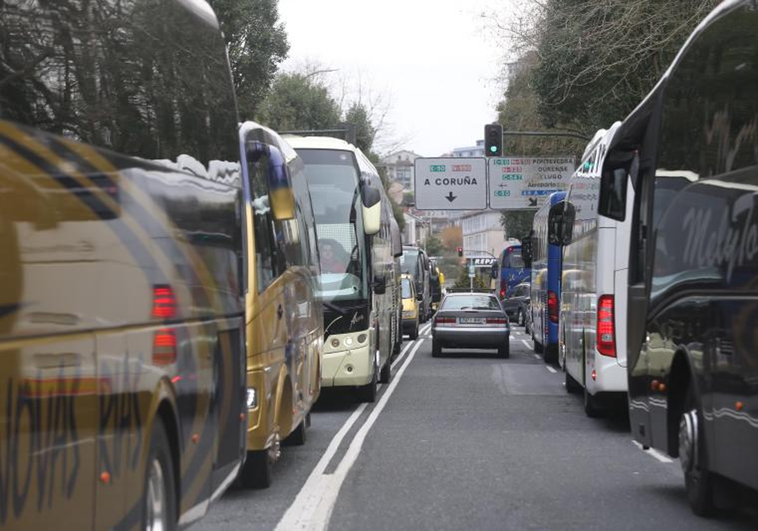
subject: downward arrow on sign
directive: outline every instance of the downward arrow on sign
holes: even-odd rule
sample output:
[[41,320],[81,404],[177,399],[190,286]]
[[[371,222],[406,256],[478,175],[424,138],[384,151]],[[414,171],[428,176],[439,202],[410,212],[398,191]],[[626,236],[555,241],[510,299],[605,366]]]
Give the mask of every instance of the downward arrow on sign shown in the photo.
[[449,201],[451,203],[458,197],[453,195],[452,191],[450,191],[448,195],[444,197]]

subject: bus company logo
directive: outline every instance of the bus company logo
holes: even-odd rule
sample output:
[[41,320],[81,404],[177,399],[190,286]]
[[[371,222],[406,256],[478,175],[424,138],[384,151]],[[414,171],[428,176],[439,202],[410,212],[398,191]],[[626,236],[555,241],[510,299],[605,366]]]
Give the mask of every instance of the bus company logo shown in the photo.
[[365,320],[365,316],[363,314],[356,312],[351,319],[350,324],[350,328],[354,327],[356,325],[361,322]]
[[707,267],[726,267],[726,283],[730,282],[735,268],[740,267],[758,256],[758,228],[753,219],[755,192],[741,196],[735,201],[731,211],[727,209],[723,211],[717,226],[712,226],[715,217],[713,209],[692,207],[683,217],[683,228],[686,234],[685,246],[683,259],[686,266]]

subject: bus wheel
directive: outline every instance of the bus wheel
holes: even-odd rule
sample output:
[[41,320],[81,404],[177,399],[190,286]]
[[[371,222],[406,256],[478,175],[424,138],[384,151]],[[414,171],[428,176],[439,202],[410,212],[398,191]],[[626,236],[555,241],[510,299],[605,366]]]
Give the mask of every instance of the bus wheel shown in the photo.
[[708,516],[714,514],[714,477],[709,471],[705,462],[706,451],[701,420],[691,387],[687,392],[684,410],[679,422],[679,450],[680,462],[684,475],[686,492],[692,511],[699,516]]
[[162,422],[156,418],[151,438],[145,476],[144,499],[142,522],[142,528],[148,530],[172,530],[176,528],[176,501],[175,480],[170,448],[167,434]]
[[391,357],[388,358],[385,364],[382,368],[380,373],[380,377],[379,381],[383,384],[389,384],[392,379],[392,374]]
[[287,445],[297,446],[301,446],[305,444],[307,439],[306,431],[308,422],[307,417],[305,417],[298,426],[285,440]]
[[375,366],[374,368],[371,381],[366,385],[362,386],[358,388],[358,395],[359,401],[363,402],[372,403],[376,401],[377,393],[377,371]]
[[565,387],[566,391],[570,394],[577,394],[582,391],[582,387],[576,381],[568,372],[569,371],[564,371],[565,379]]
[[599,398],[590,394],[585,388],[584,391],[584,410],[586,415],[591,418],[599,418],[602,414],[602,410],[599,403]]
[[239,476],[242,486],[246,488],[264,489],[270,487],[272,480],[273,459],[271,457],[271,449],[266,449],[255,451],[248,451],[246,459]]
[[534,352],[540,354],[543,352],[543,346],[541,343],[537,342],[535,338],[533,336],[534,346]]

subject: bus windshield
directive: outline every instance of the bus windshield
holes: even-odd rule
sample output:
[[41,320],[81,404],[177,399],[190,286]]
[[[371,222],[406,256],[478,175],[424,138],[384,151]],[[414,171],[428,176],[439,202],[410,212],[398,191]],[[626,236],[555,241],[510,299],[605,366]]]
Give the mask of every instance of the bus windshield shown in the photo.
[[365,239],[363,235],[362,212],[358,187],[358,173],[353,155],[345,151],[308,149],[297,151],[305,163],[305,171],[316,221],[321,267],[320,284],[320,295],[325,302],[340,302],[366,300],[367,296]]

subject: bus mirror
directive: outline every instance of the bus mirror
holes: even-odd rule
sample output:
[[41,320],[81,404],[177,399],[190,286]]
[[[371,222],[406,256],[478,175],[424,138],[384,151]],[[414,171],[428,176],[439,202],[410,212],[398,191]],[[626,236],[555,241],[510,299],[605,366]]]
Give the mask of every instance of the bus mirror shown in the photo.
[[291,181],[285,158],[281,151],[275,146],[258,141],[248,141],[247,146],[248,163],[267,164],[267,168],[260,168],[266,172],[270,208],[274,219],[278,221],[293,219],[295,215],[295,204]]
[[491,278],[493,279],[497,279],[498,277],[499,272],[498,263],[496,262],[492,264],[491,271]]
[[381,193],[374,187],[366,185],[361,188],[364,232],[367,235],[373,235],[379,232],[381,225]]
[[564,208],[565,202],[561,201],[551,207],[548,214],[548,243],[551,245],[562,245],[562,238],[564,234]]
[[[609,169],[603,171],[600,186],[600,192],[598,208],[598,213],[609,218],[619,221],[624,221],[626,212],[626,202],[628,175],[626,169],[622,167],[621,168]],[[632,167],[637,166],[633,161]],[[638,160],[635,155],[635,162]]]

